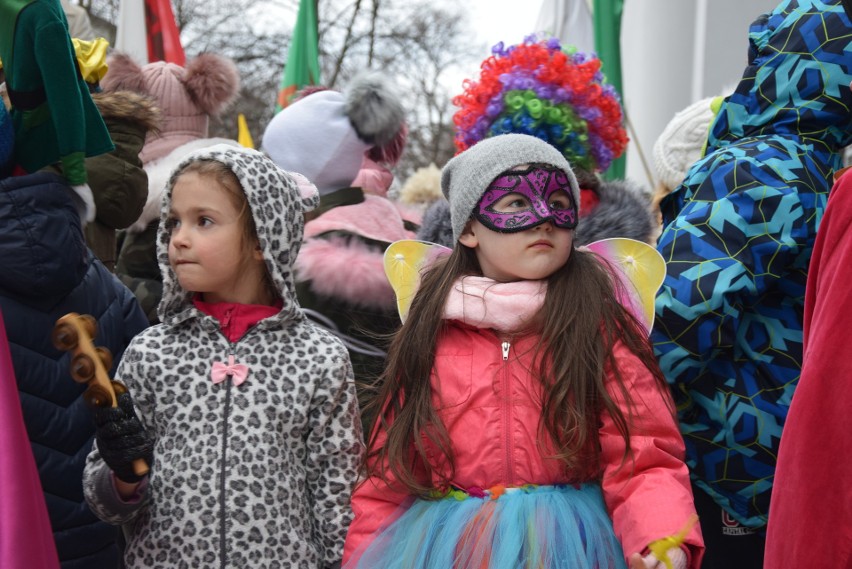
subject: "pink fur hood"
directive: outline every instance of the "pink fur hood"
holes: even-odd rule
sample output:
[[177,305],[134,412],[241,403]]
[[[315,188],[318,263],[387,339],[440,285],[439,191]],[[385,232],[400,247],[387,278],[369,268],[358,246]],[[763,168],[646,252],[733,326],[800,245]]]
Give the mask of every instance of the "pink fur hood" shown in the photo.
[[343,300],[355,306],[372,309],[390,310],[394,305],[395,299],[393,291],[385,276],[383,264],[383,252],[357,241],[348,241],[342,237],[333,237],[329,239],[310,239],[303,244],[295,264],[296,282],[310,282],[310,288],[317,295]]
[[363,203],[333,208],[305,225],[305,241],[295,263],[297,282],[309,281],[312,291],[319,295],[340,299],[360,307],[388,310],[393,308],[395,300],[394,293],[384,273],[383,252],[362,242],[344,237],[323,238],[318,236],[331,231],[340,231],[357,235],[368,239],[390,243],[402,239],[414,239],[416,234],[405,229],[402,216],[394,203],[385,198],[367,194]]

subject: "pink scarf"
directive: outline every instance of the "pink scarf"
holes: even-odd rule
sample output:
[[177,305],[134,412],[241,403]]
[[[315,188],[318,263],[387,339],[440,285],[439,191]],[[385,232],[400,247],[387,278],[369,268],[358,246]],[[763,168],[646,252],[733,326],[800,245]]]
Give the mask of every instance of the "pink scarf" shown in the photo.
[[522,281],[502,283],[486,277],[474,276],[466,276],[458,280],[451,291],[444,308],[443,318],[450,320],[458,320],[478,328],[488,328],[503,332],[513,332],[523,329],[537,313],[543,304],[547,288],[547,281]]

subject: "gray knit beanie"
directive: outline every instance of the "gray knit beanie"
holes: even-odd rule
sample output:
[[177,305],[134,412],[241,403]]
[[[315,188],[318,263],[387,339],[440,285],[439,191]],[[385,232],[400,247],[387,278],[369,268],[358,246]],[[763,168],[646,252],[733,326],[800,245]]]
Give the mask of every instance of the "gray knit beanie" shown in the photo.
[[553,166],[562,170],[567,174],[574,199],[579,211],[580,199],[579,187],[570,165],[562,154],[547,142],[532,136],[521,134],[504,134],[482,140],[450,160],[443,169],[441,183],[442,192],[449,201],[454,243],[457,242],[476,205],[490,184],[502,173],[522,164],[544,164]]

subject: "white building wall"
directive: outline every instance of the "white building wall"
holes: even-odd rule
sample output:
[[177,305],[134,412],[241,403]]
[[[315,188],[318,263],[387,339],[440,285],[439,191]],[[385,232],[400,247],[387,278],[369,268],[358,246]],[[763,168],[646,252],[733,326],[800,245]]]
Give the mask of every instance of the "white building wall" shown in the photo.
[[[721,94],[724,88],[734,88],[747,64],[748,27],[760,14],[773,10],[778,4],[778,0],[625,0],[621,34],[622,76],[625,108],[631,127],[628,132],[631,140],[627,153],[627,177],[651,189],[655,181],[652,151],[653,143],[675,113],[701,98]],[[640,155],[640,148],[651,176],[647,173]]]

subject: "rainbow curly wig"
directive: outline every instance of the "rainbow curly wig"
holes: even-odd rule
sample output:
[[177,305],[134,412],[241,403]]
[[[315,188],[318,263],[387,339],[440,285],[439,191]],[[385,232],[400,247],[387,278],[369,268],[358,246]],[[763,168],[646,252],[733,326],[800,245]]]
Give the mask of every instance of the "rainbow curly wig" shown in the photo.
[[523,133],[541,138],[560,150],[572,165],[590,172],[602,172],[625,151],[628,140],[623,124],[622,108],[615,89],[604,81],[599,58],[569,48],[563,50],[557,39],[540,40],[535,36],[528,36],[523,43],[504,48],[502,41],[492,48],[492,55],[482,63],[479,81],[465,80],[463,93],[453,98],[453,103],[460,108],[453,117],[456,128],[455,144],[460,153],[484,138],[505,133]]

